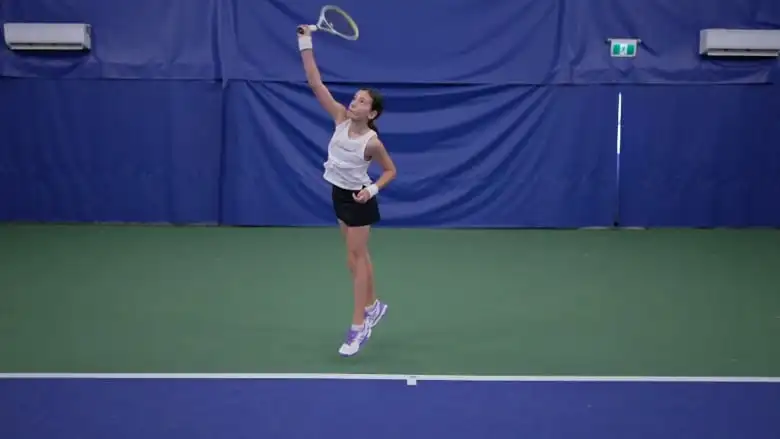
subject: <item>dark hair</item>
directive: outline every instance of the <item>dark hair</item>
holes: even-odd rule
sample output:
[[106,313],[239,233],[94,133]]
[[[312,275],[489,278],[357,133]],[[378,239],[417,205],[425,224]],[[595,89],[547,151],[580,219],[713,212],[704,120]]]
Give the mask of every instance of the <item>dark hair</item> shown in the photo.
[[375,111],[378,113],[374,119],[370,119],[367,124],[369,128],[376,132],[378,132],[375,122],[380,116],[382,114],[384,107],[383,102],[383,98],[380,92],[374,89],[369,88],[361,89],[368,93],[372,100],[371,111]]

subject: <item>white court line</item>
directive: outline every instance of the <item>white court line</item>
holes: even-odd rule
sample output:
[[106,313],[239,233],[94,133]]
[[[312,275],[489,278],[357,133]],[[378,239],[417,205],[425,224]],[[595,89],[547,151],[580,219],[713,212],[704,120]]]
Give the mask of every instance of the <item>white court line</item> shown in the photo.
[[347,374],[291,373],[287,374],[241,373],[0,373],[0,379],[114,379],[118,380],[139,379],[167,379],[218,380],[375,380],[390,381],[394,380],[410,382],[431,381],[490,382],[659,382],[663,383],[690,382],[715,383],[780,383],[780,377],[749,377],[687,376],[548,376],[541,375],[509,376],[477,375],[413,375],[391,374]]

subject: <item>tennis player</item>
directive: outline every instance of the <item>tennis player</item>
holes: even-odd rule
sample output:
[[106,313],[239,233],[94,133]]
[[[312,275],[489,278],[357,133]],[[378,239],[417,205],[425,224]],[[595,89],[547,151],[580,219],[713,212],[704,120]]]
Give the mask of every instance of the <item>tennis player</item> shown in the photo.
[[[382,96],[375,90],[363,89],[357,90],[348,108],[337,102],[323,83],[313,54],[311,33],[306,25],[298,26],[298,43],[308,83],[322,107],[330,114],[334,121],[335,128],[328,147],[328,158],[324,165],[324,179],[331,184],[333,207],[343,235],[346,241],[348,266],[352,276],[354,299],[354,310],[350,330],[338,352],[343,356],[351,356],[357,354],[364,343],[370,338],[372,330],[387,312],[387,305],[376,298],[374,287],[373,268],[368,248],[370,227],[381,219],[376,195],[396,177],[396,168],[378,135],[375,123],[383,110]],[[383,172],[376,182],[372,183],[367,171],[372,160],[381,164]]]

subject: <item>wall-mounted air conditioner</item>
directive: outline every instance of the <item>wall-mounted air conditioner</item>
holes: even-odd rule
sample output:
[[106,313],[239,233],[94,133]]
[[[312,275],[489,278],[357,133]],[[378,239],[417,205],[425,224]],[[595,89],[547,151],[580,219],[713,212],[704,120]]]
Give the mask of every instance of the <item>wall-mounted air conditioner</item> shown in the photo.
[[700,31],[699,53],[702,55],[718,57],[777,57],[780,52],[780,30],[754,30],[732,29],[704,29]]
[[4,31],[5,43],[11,50],[24,51],[87,51],[91,49],[91,32],[90,25],[81,23],[4,23]]

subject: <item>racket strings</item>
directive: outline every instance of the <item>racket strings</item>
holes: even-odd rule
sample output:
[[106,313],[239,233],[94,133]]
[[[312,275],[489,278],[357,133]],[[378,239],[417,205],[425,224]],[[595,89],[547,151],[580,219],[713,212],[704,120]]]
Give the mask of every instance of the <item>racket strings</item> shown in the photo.
[[339,11],[335,10],[325,10],[322,15],[321,26],[328,28],[329,31],[339,34],[345,37],[351,37],[356,36],[357,30],[354,24],[350,18]]

